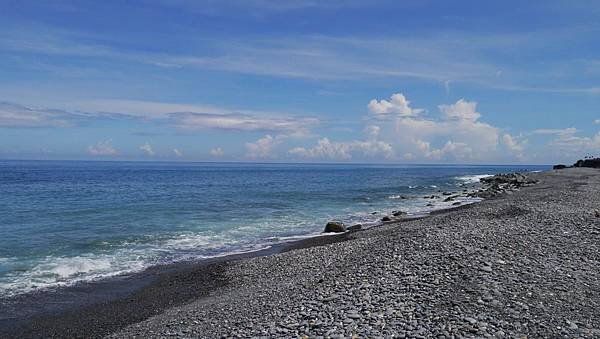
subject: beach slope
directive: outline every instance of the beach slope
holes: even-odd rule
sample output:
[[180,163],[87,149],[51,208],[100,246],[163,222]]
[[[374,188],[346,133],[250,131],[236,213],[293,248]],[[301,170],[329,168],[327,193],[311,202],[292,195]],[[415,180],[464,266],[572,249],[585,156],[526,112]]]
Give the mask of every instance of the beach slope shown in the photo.
[[114,337],[175,335],[209,337],[232,336],[359,336],[370,337],[391,335],[418,337],[484,336],[509,337],[525,335],[535,337],[575,336],[600,337],[600,219],[595,212],[600,206],[600,171],[595,169],[567,169],[532,175],[541,180],[538,184],[473,205],[434,215],[424,219],[395,224],[352,234],[347,241],[232,262],[224,269],[228,284],[206,297],[186,305],[170,309],[159,315],[115,333]]

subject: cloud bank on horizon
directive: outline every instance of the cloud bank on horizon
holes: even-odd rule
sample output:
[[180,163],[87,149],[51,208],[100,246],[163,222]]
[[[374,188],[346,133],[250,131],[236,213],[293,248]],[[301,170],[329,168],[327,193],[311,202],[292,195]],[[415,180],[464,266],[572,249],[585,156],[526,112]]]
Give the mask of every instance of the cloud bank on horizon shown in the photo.
[[553,0],[542,6],[515,1],[474,3],[469,1],[336,1],[178,1],[86,2],[67,0],[62,2],[26,1],[4,4],[0,19],[0,159],[90,159],[125,160],[428,163],[543,163],[568,162],[587,155],[600,155],[600,5],[592,1],[573,2]]

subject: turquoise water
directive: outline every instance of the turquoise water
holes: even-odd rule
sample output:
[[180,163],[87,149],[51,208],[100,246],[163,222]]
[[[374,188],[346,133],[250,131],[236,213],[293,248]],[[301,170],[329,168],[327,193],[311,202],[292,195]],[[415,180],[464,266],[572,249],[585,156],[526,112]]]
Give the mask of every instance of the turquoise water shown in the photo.
[[[400,209],[416,214],[445,206],[440,202],[434,207],[426,206],[430,201],[422,196],[434,192],[476,187],[480,175],[529,170],[545,170],[546,166],[444,166],[240,164],[110,162],[0,161],[0,297],[107,277],[142,270],[151,265],[262,249],[277,243],[319,234],[327,221],[334,219],[353,224],[375,225],[384,214]],[[402,194],[410,199],[399,199]]]

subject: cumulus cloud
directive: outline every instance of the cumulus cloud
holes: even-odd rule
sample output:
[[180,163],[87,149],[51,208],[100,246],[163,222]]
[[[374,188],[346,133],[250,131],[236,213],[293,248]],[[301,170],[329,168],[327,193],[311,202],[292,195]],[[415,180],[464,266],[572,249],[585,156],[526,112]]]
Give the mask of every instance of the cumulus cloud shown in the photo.
[[513,151],[522,152],[524,149],[528,141],[526,140],[518,141],[516,138],[509,134],[504,134],[503,137],[503,141],[507,148]]
[[533,131],[533,134],[550,135],[555,137],[550,141],[549,145],[564,151],[590,151],[592,150],[597,151],[600,147],[600,131],[592,137],[584,137],[576,135],[580,132],[575,127],[568,127],[570,128],[558,129],[538,129]]
[[594,119],[594,124],[600,124],[600,119],[596,119],[595,121]]
[[176,157],[180,157],[183,156],[183,152],[178,149],[174,148],[176,149],[173,149],[173,152]]
[[244,144],[247,150],[246,157],[253,159],[266,158],[272,157],[272,153],[274,146],[280,143],[280,138],[275,138],[270,135],[266,135],[253,142],[248,142]]
[[299,156],[307,158],[317,158],[337,160],[347,160],[353,158],[350,154],[350,148],[348,144],[344,143],[331,142],[328,138],[319,139],[317,144],[315,147],[307,149],[303,147],[298,147],[291,149],[288,151],[290,154]]
[[318,140],[317,145],[311,148],[298,147],[290,149],[287,153],[305,158],[312,158],[334,160],[351,160],[353,152],[359,152],[364,155],[369,156],[375,156],[380,155],[387,159],[392,159],[394,156],[394,150],[390,144],[382,141],[374,140],[370,140],[362,141],[356,140],[348,142],[332,142],[327,138],[322,138]]
[[369,136],[375,138],[378,136],[381,130],[382,129],[378,126],[374,125],[368,125],[365,129],[365,133]]
[[462,120],[475,121],[479,119],[481,114],[476,111],[477,102],[470,102],[463,99],[459,99],[455,104],[447,105],[440,105],[439,108],[445,115],[449,119],[457,119]]
[[470,146],[465,143],[461,142],[457,142],[450,140],[445,143],[443,147],[439,148],[432,148],[430,142],[425,141],[421,140],[415,140],[415,144],[417,148],[425,158],[436,160],[438,160],[450,158],[454,160],[466,160],[472,158],[472,150]]
[[414,109],[410,107],[410,103],[402,93],[396,93],[391,96],[389,101],[383,99],[379,100],[373,99],[369,102],[368,106],[369,112],[372,116],[379,118],[387,118],[393,115],[406,117],[411,116],[415,116],[424,111],[421,109]]
[[155,152],[152,147],[147,141],[145,144],[139,147],[139,149],[143,151],[146,155],[150,156],[154,156],[155,154]]
[[[435,120],[416,117],[398,117],[395,122],[395,128],[381,133],[384,140],[395,140],[398,145],[403,148],[404,152],[411,154],[413,158],[422,157],[426,159],[442,160],[447,159],[452,160],[482,159],[489,156],[497,147],[499,139],[499,129],[489,124],[478,121],[480,113],[476,112],[476,102],[469,102],[462,99],[453,104],[439,106],[443,118]],[[432,143],[437,143],[439,147],[433,147]]]
[[99,156],[104,156],[113,155],[117,154],[117,153],[116,149],[112,146],[112,140],[108,139],[108,140],[99,141],[94,145],[92,145],[88,146],[88,152],[90,155]]
[[[369,117],[376,120],[367,123],[364,129],[366,140],[334,141],[324,137],[319,139],[316,146],[310,148],[304,147],[296,147],[289,150],[289,154],[305,158],[336,160],[349,160],[358,155],[389,160],[396,159],[396,153],[402,154],[404,160],[423,160],[440,161],[444,160],[461,161],[492,159],[492,154],[497,151],[500,137],[500,130],[492,125],[479,121],[481,115],[477,110],[477,102],[461,99],[452,104],[439,105],[440,118],[426,118],[419,115],[421,111],[410,107],[410,101],[400,93],[396,93],[388,100],[372,100],[369,104]],[[513,138],[509,140],[504,137],[505,143],[511,143],[506,146],[515,151],[526,143]],[[382,116],[389,121],[381,125]]]
[[224,151],[219,147],[217,147],[210,150],[210,154],[214,157],[219,157],[224,155]]
[[514,154],[517,159],[521,160],[525,159],[524,151],[527,144],[528,140],[521,137],[515,137],[507,133],[502,136],[502,139],[504,144],[510,152]]

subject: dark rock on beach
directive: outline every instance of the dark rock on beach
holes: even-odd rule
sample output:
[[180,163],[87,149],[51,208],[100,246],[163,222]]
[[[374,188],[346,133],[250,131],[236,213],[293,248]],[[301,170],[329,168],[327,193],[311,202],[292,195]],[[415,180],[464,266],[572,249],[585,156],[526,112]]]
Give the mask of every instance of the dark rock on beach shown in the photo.
[[398,217],[402,216],[407,215],[407,212],[401,211],[393,211],[392,214],[394,217]]
[[341,222],[335,221],[331,221],[326,224],[324,231],[324,233],[339,233],[347,231],[345,225]]
[[553,168],[554,170],[558,170],[567,168],[567,166],[563,164],[556,164],[558,165],[554,165]]
[[351,226],[346,229],[350,232],[353,232],[358,231],[362,229],[362,224],[358,224]]
[[382,217],[381,221],[386,222],[392,221],[390,220],[392,219],[388,216],[383,216],[385,217]]

